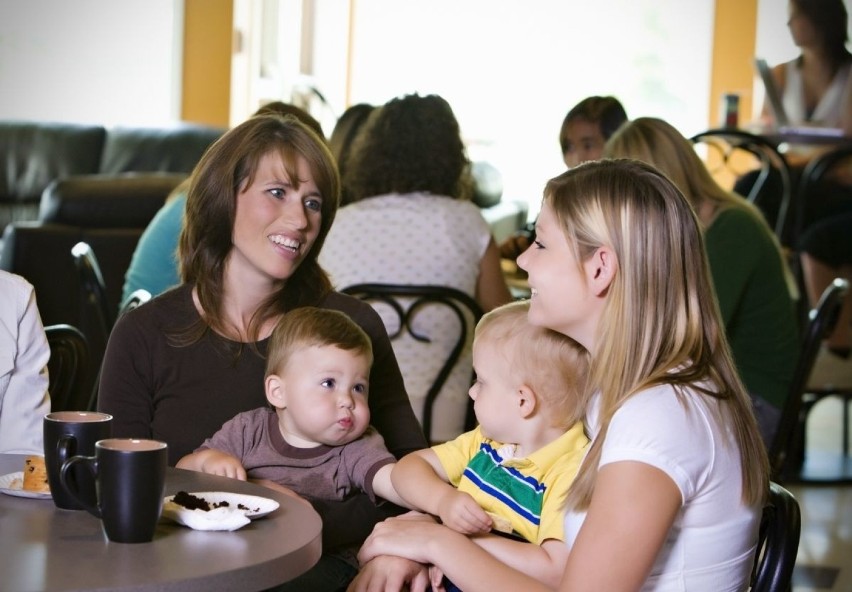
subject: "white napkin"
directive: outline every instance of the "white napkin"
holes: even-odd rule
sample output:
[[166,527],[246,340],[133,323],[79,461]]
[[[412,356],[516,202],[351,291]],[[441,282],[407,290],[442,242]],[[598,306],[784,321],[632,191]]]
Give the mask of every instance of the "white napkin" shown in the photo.
[[163,507],[162,516],[175,522],[196,530],[217,531],[234,531],[244,526],[250,522],[244,511],[234,507],[219,507],[206,511],[199,509],[190,509],[170,501],[165,501]]

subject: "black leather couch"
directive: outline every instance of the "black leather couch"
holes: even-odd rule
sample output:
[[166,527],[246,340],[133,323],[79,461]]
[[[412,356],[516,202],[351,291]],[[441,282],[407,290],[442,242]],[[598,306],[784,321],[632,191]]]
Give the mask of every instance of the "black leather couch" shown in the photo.
[[81,329],[89,341],[93,363],[99,365],[104,346],[92,307],[81,298],[79,280],[70,249],[79,241],[88,241],[98,259],[104,276],[109,306],[118,311],[125,273],[140,235],[173,188],[188,176],[204,152],[225,130],[217,128],[185,124],[167,128],[107,128],[90,125],[0,121],[0,228],[4,228],[0,245],[0,268],[23,276],[34,285],[38,306],[44,325],[68,323]]
[[169,127],[148,128],[144,127],[106,127],[97,125],[0,120],[0,229],[13,221],[38,219],[39,202],[42,194],[49,184],[55,180],[77,175],[117,175],[128,172],[167,172],[189,174],[205,149],[223,133],[225,129],[191,124],[179,124]]

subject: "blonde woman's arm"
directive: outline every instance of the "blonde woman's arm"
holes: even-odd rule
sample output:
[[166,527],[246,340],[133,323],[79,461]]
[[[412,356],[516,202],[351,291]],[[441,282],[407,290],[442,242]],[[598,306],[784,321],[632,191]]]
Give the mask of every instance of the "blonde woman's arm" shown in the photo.
[[[681,495],[676,485],[665,473],[649,465],[633,461],[623,461],[605,465],[599,472],[593,497],[584,523],[568,555],[567,563],[558,590],[565,592],[581,590],[606,590],[616,592],[632,592],[640,589],[647,577],[681,506]],[[467,592],[493,592],[522,590],[535,592],[554,589],[541,582],[506,565],[466,536],[438,524],[391,519],[377,525],[358,555],[363,564],[380,555],[394,555],[425,564],[435,564],[456,585]],[[354,591],[370,589],[354,587]]]
[[600,469],[588,513],[569,555],[560,590],[607,590],[618,592],[639,590],[649,575],[655,559],[664,543],[682,503],[681,493],[673,480],[662,471],[650,465],[634,461],[622,461],[605,465]]

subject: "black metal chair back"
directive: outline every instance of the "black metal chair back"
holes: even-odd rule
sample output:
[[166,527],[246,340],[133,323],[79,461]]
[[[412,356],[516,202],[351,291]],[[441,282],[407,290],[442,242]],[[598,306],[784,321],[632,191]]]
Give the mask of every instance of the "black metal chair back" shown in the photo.
[[795,198],[795,207],[791,215],[792,221],[792,233],[795,238],[799,237],[804,229],[805,217],[805,207],[810,203],[812,207],[821,193],[820,186],[826,180],[828,175],[838,164],[852,156],[852,141],[834,148],[809,161],[801,173]]
[[808,383],[822,341],[833,329],[843,300],[849,289],[848,281],[838,278],[825,289],[817,305],[809,312],[809,321],[801,341],[801,348],[789,394],[780,419],[778,428],[769,452],[772,478],[778,480],[785,480],[796,474],[801,467],[804,456],[804,436],[806,415],[803,408],[803,402],[807,393]]
[[[151,293],[143,289],[137,289],[131,293],[123,304],[117,315],[117,319],[120,319],[123,315],[149,301],[152,297]],[[99,366],[92,390],[91,397],[93,408],[97,405],[100,377],[102,367]]]
[[[451,372],[458,362],[467,343],[483,313],[477,302],[469,295],[456,289],[444,286],[422,285],[361,284],[348,287],[340,291],[359,298],[374,305],[379,302],[388,306],[398,317],[398,329],[389,335],[392,342],[405,333],[421,342],[430,342],[431,336],[417,333],[413,327],[413,320],[427,304],[439,304],[452,312],[458,321],[458,333],[454,345],[447,355],[426,394],[421,422],[424,433],[429,441],[432,442],[432,412],[435,401]],[[472,427],[475,420],[472,411],[472,405],[468,404],[465,420],[466,428]]]
[[51,411],[80,411],[93,410],[90,390],[86,386],[86,377],[89,361],[89,349],[87,340],[81,331],[69,324],[46,325],[45,330],[51,353],[48,364]]
[[79,275],[82,300],[90,305],[95,311],[102,334],[103,342],[106,343],[114,321],[114,316],[108,303],[106,287],[100,267],[94,252],[88,243],[81,241],[72,247],[71,253],[76,265]]
[[757,175],[746,198],[762,210],[771,209],[764,202],[768,196],[766,189],[772,175],[778,175],[781,184],[777,217],[769,222],[782,245],[789,245],[790,222],[789,218],[791,203],[794,194],[792,173],[786,159],[779,151],[775,143],[764,137],[737,129],[719,128],[705,131],[691,137],[692,144],[704,144],[718,156],[721,167],[736,176],[747,171],[737,171],[738,154],[747,154],[758,161]]
[[751,592],[789,592],[800,539],[801,527],[801,516],[799,504],[790,492],[774,482],[770,482],[770,488],[767,502],[764,507],[760,527],[759,540],[751,584]]
[[140,288],[132,292],[121,306],[117,318],[121,318],[125,314],[130,311],[147,302],[152,298],[152,294],[148,291]]

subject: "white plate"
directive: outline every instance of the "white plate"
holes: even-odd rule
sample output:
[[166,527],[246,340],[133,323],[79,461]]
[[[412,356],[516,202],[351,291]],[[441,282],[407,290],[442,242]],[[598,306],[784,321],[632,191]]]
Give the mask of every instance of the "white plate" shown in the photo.
[[[226,492],[190,492],[191,495],[205,500],[212,505],[228,502],[228,507],[241,510],[244,515],[251,519],[259,518],[267,515],[279,507],[279,503],[271,499],[257,496]],[[168,496],[163,500],[166,502],[171,502],[174,496]]]
[[23,471],[12,473],[0,476],[0,492],[8,495],[27,498],[38,499],[51,499],[51,494],[43,492],[30,491],[22,489],[23,483]]
[[212,505],[227,502],[229,506],[219,506],[207,511],[199,509],[189,509],[173,502],[174,496],[167,496],[164,500],[162,516],[175,522],[197,530],[228,531],[236,530],[246,525],[253,519],[265,516],[279,507],[279,503],[274,500],[257,496],[223,492],[191,492],[191,495],[204,499]]

